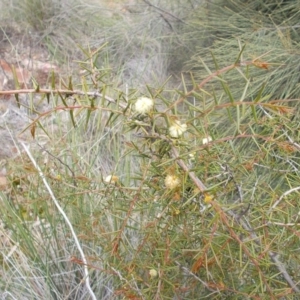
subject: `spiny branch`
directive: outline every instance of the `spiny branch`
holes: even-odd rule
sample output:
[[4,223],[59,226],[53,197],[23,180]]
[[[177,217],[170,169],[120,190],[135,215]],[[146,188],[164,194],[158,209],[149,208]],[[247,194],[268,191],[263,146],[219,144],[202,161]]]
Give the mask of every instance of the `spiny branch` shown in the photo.
[[[103,98],[109,102],[114,103],[116,103],[115,99],[112,98],[95,91],[91,92],[86,92],[78,90],[54,89],[20,89],[16,90],[0,91],[0,95],[9,95],[28,94],[32,94],[30,93],[37,94],[42,94],[51,95],[55,94],[69,96],[78,95],[87,96],[85,95],[92,97]],[[125,109],[127,105],[122,103],[117,102],[119,103],[118,104],[121,108]]]
[[[230,215],[237,224],[243,227],[244,230],[250,233],[252,241],[253,239],[257,245],[260,246],[259,239],[254,230],[250,225],[239,216],[236,215],[233,211],[229,210],[225,212],[217,202],[213,200],[212,205],[213,209],[219,214],[222,220],[228,229],[232,237],[240,244],[247,255],[258,269],[261,273],[258,263],[251,255],[247,248],[244,244],[242,239],[235,233],[230,224],[228,218],[226,214]],[[173,158],[177,163],[182,170],[188,174],[191,179],[200,191],[204,191],[208,189],[203,182],[196,176],[194,172],[191,172],[185,162],[181,159],[178,151],[174,145],[172,140],[163,135],[155,134],[157,138],[158,137],[166,141],[170,144],[171,148],[171,154]],[[296,284],[288,273],[283,263],[278,259],[278,255],[272,251],[268,251],[268,255],[286,281],[295,292],[299,293],[300,291]],[[267,288],[270,289],[266,281],[263,279],[265,283]]]

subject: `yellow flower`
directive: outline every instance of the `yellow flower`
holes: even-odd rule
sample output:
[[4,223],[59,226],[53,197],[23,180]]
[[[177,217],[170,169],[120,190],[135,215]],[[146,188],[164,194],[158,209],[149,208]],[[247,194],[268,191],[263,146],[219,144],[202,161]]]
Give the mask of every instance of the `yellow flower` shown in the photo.
[[171,137],[176,138],[177,138],[183,134],[187,129],[187,125],[184,123],[182,124],[179,120],[175,120],[172,125],[172,126],[169,127],[169,133]]
[[56,180],[61,181],[62,180],[62,176],[59,174],[57,175],[56,176]]
[[104,182],[109,183],[114,183],[118,182],[119,178],[116,176],[112,175],[108,175],[104,180]]
[[173,207],[172,210],[172,215],[175,216],[179,215],[181,212],[178,208]]
[[213,198],[213,196],[208,193],[204,193],[204,203],[208,204],[208,203],[212,202]]
[[141,97],[139,98],[138,98],[135,104],[135,111],[140,114],[146,114],[150,112],[154,105],[154,101],[152,99],[145,97]]
[[155,269],[151,269],[150,271],[149,269],[149,274],[151,279],[155,279],[153,278],[157,277],[158,273]]
[[179,178],[177,176],[169,174],[169,175],[166,176],[165,180],[165,184],[166,188],[171,189],[173,189],[179,186],[181,182]]

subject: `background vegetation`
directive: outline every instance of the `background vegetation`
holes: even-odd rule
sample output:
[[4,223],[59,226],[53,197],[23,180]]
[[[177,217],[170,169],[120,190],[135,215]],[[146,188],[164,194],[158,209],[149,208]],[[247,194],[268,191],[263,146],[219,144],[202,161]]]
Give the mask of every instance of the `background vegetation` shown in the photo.
[[[53,58],[70,67],[72,76],[52,85],[51,91],[36,87],[34,95],[49,103],[46,110],[32,109],[32,119],[28,128],[34,140],[29,151],[15,140],[21,154],[7,164],[11,185],[1,194],[1,269],[0,290],[4,299],[297,299],[299,295],[299,234],[298,230],[299,150],[298,110],[299,94],[299,1],[151,1],[91,3],[41,0],[19,1],[10,0],[2,2],[2,31],[8,30],[7,20],[35,45],[46,47]],[[142,96],[152,99],[155,105],[143,113],[137,109],[136,102]],[[53,198],[67,215],[67,219],[61,214]],[[176,126],[177,137],[172,136],[171,126]],[[76,237],[68,225],[68,219],[73,226]],[[50,184],[50,190],[46,188],[44,179]]]

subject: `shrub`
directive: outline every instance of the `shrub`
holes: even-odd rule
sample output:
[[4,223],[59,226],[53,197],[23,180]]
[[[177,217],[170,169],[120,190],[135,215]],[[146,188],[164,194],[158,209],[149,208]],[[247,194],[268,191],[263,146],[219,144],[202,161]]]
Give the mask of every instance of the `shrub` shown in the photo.
[[[43,173],[42,177],[24,153],[19,159],[19,166],[12,163],[10,169],[12,189],[1,195],[3,222],[2,231],[7,238],[2,241],[2,260],[4,268],[1,281],[3,293],[30,298],[45,293],[50,297],[80,299],[87,297],[83,269],[86,260],[90,287],[98,299],[125,298],[158,299],[181,298],[190,299],[210,297],[214,299],[237,299],[269,297],[273,298],[286,297],[299,290],[295,283],[299,280],[297,257],[297,191],[298,161],[297,126],[292,122],[285,125],[294,112],[287,105],[291,100],[269,101],[260,94],[251,102],[247,99],[222,101],[210,89],[210,82],[218,79],[225,94],[230,96],[230,88],[221,77],[238,69],[245,82],[246,92],[249,70],[258,67],[257,60],[241,61],[234,59],[234,64],[215,71],[189,91],[169,91],[170,98],[165,97],[162,87],[151,89],[144,96],[133,90],[130,94],[110,89],[103,78],[109,78],[107,70],[91,70],[81,86],[67,90],[32,90],[28,92],[45,94],[54,108],[38,115],[31,125],[31,133],[40,149],[31,149]],[[82,257],[65,219],[60,215],[42,181],[43,175],[50,184],[52,192],[71,223],[84,253]],[[221,118],[233,120],[234,130],[214,128]],[[141,112],[135,106],[136,100],[153,99],[154,103]],[[170,129],[174,124],[184,129],[175,137]],[[41,146],[43,135],[51,142]],[[268,61],[262,61],[260,66],[268,65]],[[203,101],[209,96],[214,98],[210,101]],[[193,95],[195,102],[188,100]],[[108,97],[109,90],[114,97]],[[97,92],[101,86],[102,93]]]

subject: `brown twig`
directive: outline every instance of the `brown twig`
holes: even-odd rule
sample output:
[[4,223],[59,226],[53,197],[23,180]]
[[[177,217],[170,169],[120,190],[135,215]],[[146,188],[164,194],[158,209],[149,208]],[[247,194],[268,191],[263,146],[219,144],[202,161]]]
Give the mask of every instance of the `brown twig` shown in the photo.
[[[18,89],[20,90],[15,90],[1,91],[0,89],[0,95],[6,95],[27,94],[32,94],[30,93],[37,94],[47,94],[49,95],[56,94],[68,96],[78,95],[87,96],[85,95],[92,97],[103,98],[109,102],[113,103],[117,102],[112,98],[95,91],[93,92],[86,92],[78,90],[74,90],[54,89]],[[118,104],[121,108],[125,109],[127,105],[122,103],[118,103]]]
[[212,73],[212,74],[207,77],[202,81],[194,88],[188,92],[183,96],[176,101],[171,105],[164,111],[165,113],[170,110],[175,106],[182,102],[183,101],[188,97],[192,95],[197,89],[200,90],[202,89],[205,84],[206,84],[214,78],[233,69],[237,67],[244,66],[252,65],[254,64],[254,60],[252,61],[245,61],[240,63],[236,63],[225,67]]
[[167,11],[151,3],[147,0],[143,0],[145,3],[151,7],[152,7],[162,12],[163,13],[168,15],[181,22],[187,25],[188,25],[188,24],[178,17]]

